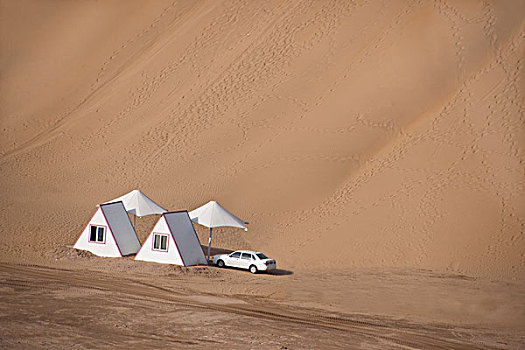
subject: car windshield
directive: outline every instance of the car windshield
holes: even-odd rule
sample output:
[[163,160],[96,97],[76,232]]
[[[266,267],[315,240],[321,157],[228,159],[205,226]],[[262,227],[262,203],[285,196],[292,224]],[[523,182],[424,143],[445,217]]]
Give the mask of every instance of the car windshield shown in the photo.
[[261,253],[257,253],[256,255],[261,259],[268,259],[268,257]]

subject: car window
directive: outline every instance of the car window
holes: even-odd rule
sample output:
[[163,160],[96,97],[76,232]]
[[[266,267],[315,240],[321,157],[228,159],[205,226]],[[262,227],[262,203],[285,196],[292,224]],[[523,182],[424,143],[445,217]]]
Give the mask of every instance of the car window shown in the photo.
[[252,258],[251,254],[247,253],[242,253],[242,254],[241,258],[247,260],[251,260]]
[[241,254],[240,252],[235,252],[231,254],[230,257],[235,258],[239,258]]
[[268,257],[261,253],[257,253],[257,256],[261,259],[268,259]]

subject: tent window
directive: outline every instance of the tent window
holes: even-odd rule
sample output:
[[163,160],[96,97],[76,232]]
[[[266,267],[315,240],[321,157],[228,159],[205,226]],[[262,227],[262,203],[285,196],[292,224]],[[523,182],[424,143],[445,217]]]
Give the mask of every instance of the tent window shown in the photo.
[[153,248],[154,250],[167,251],[167,247],[168,237],[167,235],[158,234],[154,234]]
[[105,243],[105,227],[101,226],[90,225],[90,232],[89,241],[92,242],[101,243]]

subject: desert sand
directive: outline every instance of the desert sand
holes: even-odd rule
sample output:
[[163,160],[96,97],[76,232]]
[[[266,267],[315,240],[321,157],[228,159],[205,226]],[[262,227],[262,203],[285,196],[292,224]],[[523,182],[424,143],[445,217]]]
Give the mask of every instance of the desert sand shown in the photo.
[[[520,348],[525,346],[525,117],[523,112],[525,0],[359,1],[138,1],[0,0],[0,261],[1,297],[0,345],[10,348],[182,347],[307,348]],[[204,267],[185,269],[80,255],[66,248],[73,244],[98,205],[138,187],[165,208],[191,210],[213,199],[250,223],[248,232],[225,228],[215,230],[214,249],[254,249],[277,259],[278,274],[252,276],[241,271]],[[158,218],[149,217],[138,220],[138,237],[143,241]],[[207,229],[196,226],[202,245],[207,243]]]

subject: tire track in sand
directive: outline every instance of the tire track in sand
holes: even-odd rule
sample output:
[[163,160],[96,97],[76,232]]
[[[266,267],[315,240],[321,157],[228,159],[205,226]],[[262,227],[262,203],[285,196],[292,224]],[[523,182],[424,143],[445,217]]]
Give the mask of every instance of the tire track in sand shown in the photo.
[[135,298],[145,298],[154,299],[167,303],[178,304],[187,308],[217,311],[223,313],[310,327],[316,329],[323,329],[330,332],[348,332],[385,342],[415,349],[449,349],[463,350],[490,349],[490,347],[481,347],[471,343],[466,343],[452,332],[435,327],[420,326],[416,327],[403,325],[385,320],[361,320],[355,317],[328,315],[324,313],[306,309],[288,308],[281,305],[273,307],[268,303],[263,306],[246,303],[232,304],[217,304],[210,302],[199,301],[189,298],[182,293],[164,287],[160,287],[146,282],[103,274],[99,272],[57,269],[34,265],[18,265],[0,264],[0,272],[4,274],[3,286],[24,287],[32,289],[45,289],[52,282],[58,283],[60,288],[69,288],[73,287],[91,289],[129,296]]

